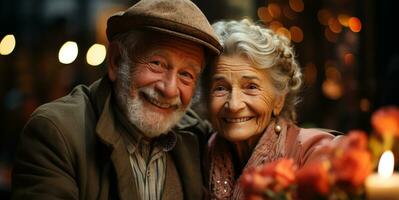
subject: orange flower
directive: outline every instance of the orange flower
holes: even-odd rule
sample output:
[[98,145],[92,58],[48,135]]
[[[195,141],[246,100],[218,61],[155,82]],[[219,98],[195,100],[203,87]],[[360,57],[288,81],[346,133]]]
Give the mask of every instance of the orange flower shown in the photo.
[[332,162],[333,174],[335,177],[335,181],[337,185],[341,185],[347,189],[351,189],[345,186],[349,186],[355,188],[361,186],[364,182],[367,176],[371,173],[372,169],[371,156],[367,150],[363,149],[358,149],[352,148],[347,150],[339,156],[333,158]]
[[327,161],[316,160],[307,164],[298,170],[296,176],[298,185],[297,190],[297,194],[299,198],[304,200],[311,199],[315,199],[322,196],[326,196],[330,190],[329,169],[329,165]]
[[261,169],[253,167],[246,170],[245,170],[240,179],[240,183],[245,193],[250,194],[259,194],[264,192],[264,191],[273,181],[270,177],[261,175],[260,172],[259,174],[260,170]]
[[373,113],[371,120],[371,123],[374,128],[377,132],[378,133],[382,135],[386,134],[389,135],[394,135],[399,137],[399,108],[394,106],[387,106],[389,107],[384,107],[380,109]]
[[292,159],[282,159],[257,167],[248,168],[242,175],[239,181],[247,199],[249,199],[249,197],[253,198],[264,195],[267,190],[277,193],[282,191],[286,189],[291,185],[295,184],[295,174],[296,166]]
[[344,149],[352,148],[359,149],[367,149],[368,145],[368,142],[367,135],[364,131],[360,130],[353,130],[349,132],[348,132],[347,136],[348,137],[343,139],[345,144],[344,147]]
[[274,187],[272,189],[273,191],[278,192],[286,188],[295,182],[295,172],[297,168],[292,159],[282,159],[275,161],[268,164],[261,170],[261,174],[264,176],[268,176],[272,177],[275,181]]

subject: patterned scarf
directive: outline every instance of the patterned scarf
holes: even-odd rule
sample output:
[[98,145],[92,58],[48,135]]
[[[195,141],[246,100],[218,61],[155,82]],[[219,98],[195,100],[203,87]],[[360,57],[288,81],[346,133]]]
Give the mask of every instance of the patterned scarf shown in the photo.
[[[216,133],[214,133],[211,137],[208,143],[208,155],[210,166],[209,183],[210,199],[226,200],[224,199],[240,200],[244,198],[243,192],[239,182],[241,175],[235,181],[236,173],[233,164],[231,150],[227,141]],[[274,130],[275,123],[271,122],[259,140],[243,170],[243,171],[250,167],[257,166],[279,159],[284,156],[284,142],[286,138],[287,126],[287,122],[280,119],[279,124],[282,128],[281,133],[276,134]],[[237,173],[242,174],[242,171]]]

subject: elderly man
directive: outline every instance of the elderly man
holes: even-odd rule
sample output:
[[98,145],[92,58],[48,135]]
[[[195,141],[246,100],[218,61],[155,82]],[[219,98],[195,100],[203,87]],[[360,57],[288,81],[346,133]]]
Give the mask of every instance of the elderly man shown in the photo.
[[189,107],[200,75],[206,64],[206,59],[219,54],[221,49],[209,23],[201,11],[190,0],[142,0],[127,10],[112,16],[108,19],[107,36],[109,40],[108,74],[90,86],[77,86],[69,95],[40,107],[33,113],[24,130],[20,140],[13,174],[12,199],[174,199],[199,199],[204,198],[200,158],[204,137],[210,130],[206,122],[202,121]]

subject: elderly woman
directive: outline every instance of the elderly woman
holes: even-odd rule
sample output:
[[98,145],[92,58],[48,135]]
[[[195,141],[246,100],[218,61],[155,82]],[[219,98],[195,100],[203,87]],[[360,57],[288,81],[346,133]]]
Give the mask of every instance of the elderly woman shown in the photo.
[[275,33],[271,30],[252,23],[248,20],[240,21],[225,21],[217,22],[213,26],[224,49],[222,55],[216,59],[212,71],[208,71],[208,80],[204,81],[203,90],[210,111],[209,117],[216,132],[211,137],[208,143],[208,149],[206,166],[209,170],[209,187],[211,199],[242,199],[243,195],[238,181],[242,173],[246,168],[263,164],[282,158],[291,158],[300,166],[322,153],[335,137],[331,134],[317,129],[304,129],[295,125],[295,106],[298,101],[298,92],[302,84],[300,67],[295,59],[294,51],[288,39]]

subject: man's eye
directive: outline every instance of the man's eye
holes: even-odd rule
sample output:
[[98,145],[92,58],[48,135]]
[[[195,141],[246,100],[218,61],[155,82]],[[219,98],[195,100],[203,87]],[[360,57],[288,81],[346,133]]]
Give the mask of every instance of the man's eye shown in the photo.
[[181,74],[180,72],[181,76],[186,77],[184,78],[194,79],[194,77],[191,73],[187,72],[181,72]]
[[161,61],[153,60],[155,61],[150,61],[148,64],[151,70],[155,72],[162,72],[166,69],[165,68]]
[[161,63],[160,61],[151,61],[150,63],[153,65],[159,65],[160,67]]

